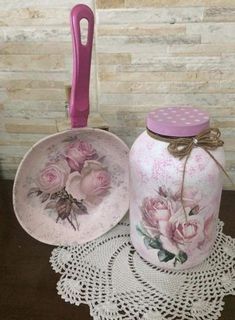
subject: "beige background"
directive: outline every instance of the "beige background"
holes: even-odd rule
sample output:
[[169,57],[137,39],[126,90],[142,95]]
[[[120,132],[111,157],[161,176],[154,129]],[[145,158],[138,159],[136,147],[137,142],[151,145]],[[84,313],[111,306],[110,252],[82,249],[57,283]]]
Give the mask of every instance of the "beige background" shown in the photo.
[[[213,124],[221,129],[225,143],[228,172],[235,181],[235,27],[235,0],[101,0],[95,1],[87,0],[82,2],[94,7],[96,17],[96,29],[94,42],[91,87],[91,109],[95,112],[99,112],[109,124],[111,129],[130,145],[139,133],[144,129],[146,113],[153,108],[169,104],[191,104],[209,112]],[[71,73],[71,38],[69,24],[69,11],[79,1],[71,0],[0,0],[0,111],[1,115],[0,132],[0,154],[2,175],[7,178],[12,178],[23,155],[33,143],[44,136],[56,132],[56,120],[65,118],[64,104],[65,98],[64,85],[70,83]],[[232,188],[229,183],[225,178],[225,188]]]

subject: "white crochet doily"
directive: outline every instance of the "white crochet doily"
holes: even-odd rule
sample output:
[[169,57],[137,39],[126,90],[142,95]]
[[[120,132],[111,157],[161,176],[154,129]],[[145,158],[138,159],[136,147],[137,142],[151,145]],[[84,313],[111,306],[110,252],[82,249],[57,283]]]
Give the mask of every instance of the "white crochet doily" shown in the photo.
[[164,271],[144,261],[135,251],[130,242],[129,229],[129,222],[126,218],[107,234],[96,240],[83,245],[76,245],[68,247],[59,247],[53,250],[50,260],[53,269],[62,275],[57,285],[58,294],[67,302],[77,305],[84,303],[89,305],[91,315],[96,320],[136,320],[140,319],[147,320],[163,320],[167,319],[182,320],[213,320],[219,318],[224,304],[223,299],[225,295],[235,294],[235,239],[222,234],[223,222],[218,222],[217,238],[212,252],[209,258],[196,268],[185,271]]

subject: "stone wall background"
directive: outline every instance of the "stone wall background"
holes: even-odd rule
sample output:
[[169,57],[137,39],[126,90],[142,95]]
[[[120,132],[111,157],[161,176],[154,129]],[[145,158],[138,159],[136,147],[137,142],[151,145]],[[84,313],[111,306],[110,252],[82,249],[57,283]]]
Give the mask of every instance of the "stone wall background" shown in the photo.
[[[144,130],[146,113],[153,108],[171,104],[191,104],[209,112],[213,124],[221,129],[225,143],[228,172],[235,181],[235,0],[99,0],[94,3],[90,0],[82,1],[94,8],[96,16],[96,27],[93,51],[91,90],[91,110],[100,113],[109,124],[112,132],[118,135],[130,145],[139,133]],[[79,1],[69,0],[0,0],[0,111],[1,115],[0,134],[0,153],[2,173],[4,177],[13,177],[19,162],[30,146],[43,136],[56,132],[56,119],[65,119],[64,104],[65,98],[64,85],[70,83],[71,73],[71,38],[69,24],[69,11]],[[232,189],[231,185],[225,180],[224,187]]]

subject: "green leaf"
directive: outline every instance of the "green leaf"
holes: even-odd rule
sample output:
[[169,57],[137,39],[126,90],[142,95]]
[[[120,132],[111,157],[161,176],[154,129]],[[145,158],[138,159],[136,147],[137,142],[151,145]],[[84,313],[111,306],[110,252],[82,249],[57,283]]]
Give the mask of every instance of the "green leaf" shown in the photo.
[[199,207],[197,204],[194,208],[193,207],[189,213],[189,216],[191,216],[199,213]]
[[188,257],[186,253],[182,251],[179,251],[178,255],[177,256],[177,260],[181,262],[182,265],[185,261],[186,262]]
[[72,204],[72,208],[74,213],[80,215],[88,214],[87,208],[83,205],[84,206],[78,206],[77,204],[73,203]]
[[56,204],[57,202],[53,200],[51,201],[49,201],[45,207],[45,209],[55,209],[56,208]]
[[59,196],[58,195],[57,193],[53,193],[52,195],[51,193],[50,199],[54,200],[55,199]]
[[41,201],[42,203],[47,201],[50,196],[50,194],[46,193],[42,193],[40,197],[41,199]]
[[37,196],[41,194],[43,192],[41,191],[40,190],[40,189],[36,187],[34,187],[30,189],[27,195],[28,196],[37,195]]
[[147,233],[145,229],[143,231],[143,226],[139,227],[141,226],[137,225],[136,228],[137,231],[141,236],[150,237],[148,233]]
[[145,246],[148,248],[158,249],[162,249],[162,244],[161,242],[158,238],[154,239],[149,237],[145,237],[144,240]]
[[145,236],[145,234],[140,227],[140,225],[139,227],[137,224],[136,229],[139,234],[139,235],[144,236]]
[[175,257],[175,254],[172,253],[166,250],[162,249],[158,251],[158,257],[160,262],[167,262],[171,260]]
[[148,237],[152,237],[151,236],[143,223],[143,221],[140,222],[140,227],[146,236],[147,235]]

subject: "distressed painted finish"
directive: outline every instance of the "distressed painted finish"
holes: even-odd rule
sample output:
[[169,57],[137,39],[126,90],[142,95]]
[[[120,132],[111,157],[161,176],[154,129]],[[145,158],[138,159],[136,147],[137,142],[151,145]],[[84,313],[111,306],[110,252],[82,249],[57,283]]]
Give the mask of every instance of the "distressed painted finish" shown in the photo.
[[[92,6],[96,14],[96,32],[94,42],[91,89],[91,108],[95,113],[99,112],[113,131],[131,145],[139,133],[144,130],[144,120],[147,112],[156,107],[169,104],[192,104],[208,112],[214,124],[220,127],[224,137],[228,171],[235,180],[235,75],[235,0],[96,0],[86,0],[82,2]],[[56,122],[63,122],[65,118],[64,105],[65,98],[64,84],[69,84],[71,77],[71,39],[69,27],[69,12],[77,0],[34,0],[10,1],[0,0],[0,113],[1,117],[0,128],[0,150],[1,168],[5,177],[13,177],[21,156],[21,146],[30,146],[40,138],[56,130]],[[232,188],[230,184],[225,179],[225,188]],[[17,129],[20,135],[17,139]]]

